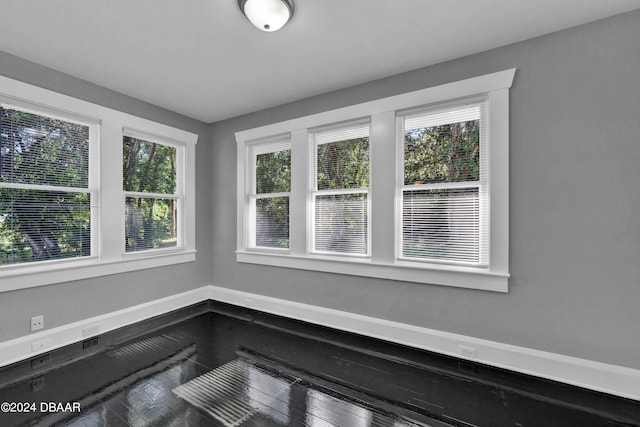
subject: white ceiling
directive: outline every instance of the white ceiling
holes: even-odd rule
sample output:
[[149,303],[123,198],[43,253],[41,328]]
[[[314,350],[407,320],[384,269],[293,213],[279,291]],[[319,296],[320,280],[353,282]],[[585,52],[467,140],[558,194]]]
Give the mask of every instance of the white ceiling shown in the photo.
[[266,33],[253,28],[240,11],[235,0],[1,0],[0,49],[18,56],[202,121],[212,122],[478,52],[639,8],[640,0],[296,0],[293,20],[279,32]]

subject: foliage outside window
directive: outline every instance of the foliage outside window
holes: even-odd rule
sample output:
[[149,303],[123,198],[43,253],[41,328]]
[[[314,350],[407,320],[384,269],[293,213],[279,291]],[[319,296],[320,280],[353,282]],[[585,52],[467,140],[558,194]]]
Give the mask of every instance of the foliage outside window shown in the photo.
[[132,252],[150,249],[172,248],[177,246],[179,197],[176,193],[177,161],[177,151],[176,147],[161,144],[126,135],[123,138],[123,183],[125,194],[125,252]]
[[88,124],[75,122],[10,107],[1,107],[0,115],[0,265],[27,263],[91,256],[92,250],[91,233],[92,195],[89,186],[89,148],[90,128]]
[[289,248],[290,242],[289,215],[289,202],[291,186],[291,151],[289,142],[277,142],[253,146],[253,161],[255,176],[251,201],[252,211],[256,213],[252,216],[252,246],[259,248],[269,248],[284,249]]

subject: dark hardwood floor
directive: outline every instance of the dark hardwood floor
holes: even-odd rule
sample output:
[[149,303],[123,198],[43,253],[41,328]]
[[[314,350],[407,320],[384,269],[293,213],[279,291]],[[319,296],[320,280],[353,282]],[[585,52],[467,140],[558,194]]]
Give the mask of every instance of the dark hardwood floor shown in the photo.
[[201,304],[127,327],[0,369],[0,402],[13,402],[14,412],[0,412],[0,426],[311,426],[377,427],[456,426],[640,426],[640,402],[633,401],[368,338],[228,305],[210,302]]

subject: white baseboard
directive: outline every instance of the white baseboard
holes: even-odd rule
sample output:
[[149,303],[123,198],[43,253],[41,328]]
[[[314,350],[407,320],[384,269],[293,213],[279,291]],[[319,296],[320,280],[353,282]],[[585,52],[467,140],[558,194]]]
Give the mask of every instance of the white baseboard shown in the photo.
[[[0,367],[32,357],[59,348],[82,341],[89,337],[97,335],[142,321],[150,318],[159,315],[209,299],[210,290],[208,286],[152,301],[113,312],[31,334],[0,343]],[[33,343],[41,343],[46,341],[50,344],[35,352],[32,348]]]
[[[640,370],[598,362],[465,336],[352,313],[213,286],[204,287],[69,324],[0,343],[0,366],[4,366],[71,344],[79,342],[93,335],[97,335],[184,307],[211,299],[290,318],[304,321],[456,357],[610,394],[640,401]],[[50,340],[48,347],[32,352],[32,344]]]
[[310,305],[243,292],[221,287],[209,286],[210,299],[237,305],[291,318],[418,348],[477,362],[522,373],[565,383],[630,399],[640,400],[640,370],[506,344],[426,328]]

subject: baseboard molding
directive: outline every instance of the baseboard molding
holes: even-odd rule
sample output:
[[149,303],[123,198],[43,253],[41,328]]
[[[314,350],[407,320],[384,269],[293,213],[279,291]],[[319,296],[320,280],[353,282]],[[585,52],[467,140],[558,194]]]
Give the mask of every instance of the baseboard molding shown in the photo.
[[[640,401],[640,370],[485,340],[386,320],[322,307],[244,292],[216,286],[203,287],[69,324],[0,343],[0,367],[33,357],[86,339],[91,336],[98,335],[185,307],[210,300],[231,304],[384,340],[531,375],[614,395]],[[38,351],[32,351],[32,344],[50,339],[50,345]]]
[[223,302],[367,336],[473,361],[534,376],[548,379],[635,400],[640,400],[640,370],[527,348],[440,331],[347,312],[305,304],[214,286],[209,286],[209,296],[211,300]]
[[[0,367],[4,366],[84,340],[92,336],[98,335],[185,307],[208,300],[211,292],[207,285],[193,290],[163,298],[87,319],[31,334],[0,343]],[[32,344],[41,342],[49,340],[49,345],[37,351],[32,351]]]

